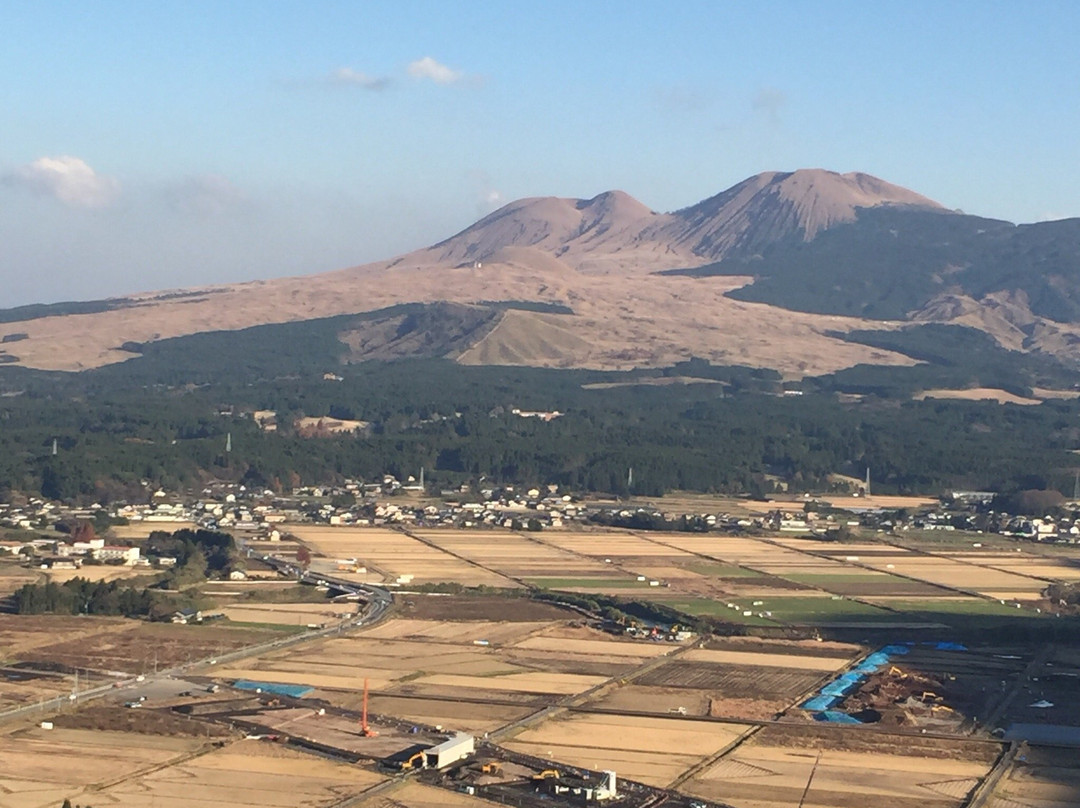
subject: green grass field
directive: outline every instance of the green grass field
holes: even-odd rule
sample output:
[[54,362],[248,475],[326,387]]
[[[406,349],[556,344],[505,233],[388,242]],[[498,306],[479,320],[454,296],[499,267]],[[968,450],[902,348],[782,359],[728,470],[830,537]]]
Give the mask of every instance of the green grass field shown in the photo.
[[845,598],[795,596],[785,597],[758,598],[764,602],[761,606],[749,607],[756,611],[771,612],[771,616],[775,621],[795,624],[813,624],[836,622],[868,622],[896,620],[895,615],[890,614],[887,610]]
[[757,617],[756,613],[750,616],[744,616],[741,611],[753,609],[748,603],[740,610],[726,608],[726,601],[718,601],[705,598],[685,598],[683,599],[667,599],[657,602],[678,610],[695,617],[711,617],[723,620],[727,622],[761,626],[776,625],[777,621]]
[[890,599],[875,601],[881,605],[895,611],[916,615],[931,613],[947,615],[994,615],[1014,617],[1036,617],[1035,612],[1030,608],[1017,609],[1014,605],[1003,605],[997,601],[978,598],[961,598],[944,600]]

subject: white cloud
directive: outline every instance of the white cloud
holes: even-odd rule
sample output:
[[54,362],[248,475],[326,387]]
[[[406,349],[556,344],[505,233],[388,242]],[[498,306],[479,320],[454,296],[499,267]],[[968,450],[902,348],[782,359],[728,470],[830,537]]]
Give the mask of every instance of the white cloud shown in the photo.
[[357,87],[367,90],[376,91],[385,90],[391,83],[390,78],[373,76],[349,67],[340,67],[332,72],[328,77],[328,81],[337,85]]
[[463,73],[438,62],[430,56],[426,56],[418,60],[411,62],[407,68],[409,75],[418,79],[429,79],[439,84],[451,84],[459,81],[465,77]]
[[96,173],[83,159],[67,155],[54,157],[42,157],[25,166],[20,167],[4,176],[5,183],[52,196],[68,206],[93,208],[106,206],[116,198],[120,190],[120,184],[116,179]]

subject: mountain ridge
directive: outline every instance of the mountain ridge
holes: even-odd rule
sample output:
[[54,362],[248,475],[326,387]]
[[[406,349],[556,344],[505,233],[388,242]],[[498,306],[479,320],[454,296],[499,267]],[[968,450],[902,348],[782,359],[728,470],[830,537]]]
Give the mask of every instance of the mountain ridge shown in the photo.
[[[1011,351],[1041,351],[1080,361],[1080,222],[1023,226],[956,213],[919,194],[865,173],[802,169],[757,174],[718,194],[674,212],[658,213],[623,191],[607,191],[590,198],[534,197],[513,201],[439,243],[387,260],[319,274],[117,298],[104,305],[70,305],[56,311],[34,307],[0,320],[0,363],[55,370],[81,370],[132,358],[124,347],[186,335],[389,310],[404,304],[453,304],[429,311],[407,335],[396,332],[401,323],[387,318],[356,339],[355,359],[442,351],[459,361],[605,369],[666,366],[697,357],[719,364],[773,368],[791,378],[837,371],[857,364],[908,365],[917,360],[889,348],[844,340],[845,332],[899,330],[920,323],[953,323],[986,332]],[[555,306],[569,313],[516,311],[493,319],[452,308],[500,300]]]

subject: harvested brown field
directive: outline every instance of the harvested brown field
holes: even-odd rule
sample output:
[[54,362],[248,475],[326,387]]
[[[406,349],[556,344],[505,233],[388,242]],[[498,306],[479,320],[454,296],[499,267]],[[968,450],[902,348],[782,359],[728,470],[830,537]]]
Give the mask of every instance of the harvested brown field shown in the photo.
[[362,636],[366,638],[396,640],[446,642],[470,646],[478,641],[498,646],[513,644],[542,631],[548,626],[547,622],[515,622],[436,620],[426,620],[400,618],[374,626],[364,631]]
[[933,751],[920,752],[904,741],[881,742],[873,751],[849,751],[824,745],[806,748],[770,744],[765,731],[737,748],[683,786],[683,791],[708,799],[725,802],[740,808],[862,808],[868,805],[896,808],[958,808],[988,770],[990,762],[937,754]]
[[240,604],[223,607],[220,611],[231,621],[249,623],[302,626],[337,621],[357,613],[357,605],[346,603],[339,604],[325,603],[304,604],[300,603],[276,604]]
[[36,728],[6,733],[0,746],[0,803],[6,808],[56,808],[67,797],[74,802],[100,803],[100,789],[149,767],[164,765],[195,752],[204,742],[196,739],[158,735],[146,735],[78,729],[56,729],[49,731]]
[[365,808],[479,808],[496,804],[478,797],[422,784],[414,781],[410,781],[385,796],[377,796],[360,804]]
[[[159,623],[150,623],[120,618],[70,618],[74,623],[89,629],[85,635],[75,631],[73,637],[56,641],[56,634],[45,633],[32,647],[11,654],[22,660],[30,662],[59,664],[69,667],[107,672],[144,673],[153,669],[155,665],[161,669],[242,648],[280,635],[272,631],[242,627],[230,627],[224,624],[193,626]],[[34,617],[27,627],[37,624],[47,633],[48,618]]]
[[184,521],[135,521],[125,525],[114,525],[109,528],[108,534],[112,537],[119,540],[143,540],[149,538],[151,533],[160,531],[171,533],[184,529],[194,529],[198,527],[194,522]]
[[[492,731],[527,715],[533,708],[498,704],[409,697],[379,694],[370,698],[371,712],[431,726],[440,725],[459,731],[481,734]],[[335,705],[359,710],[362,696],[354,693],[342,698],[342,693],[330,694],[329,698]]]
[[140,776],[128,778],[92,796],[93,805],[114,804],[132,808],[188,808],[193,805],[204,805],[216,808],[250,808],[254,806],[281,808],[328,806],[380,782],[384,778],[370,768],[331,761],[269,743],[257,741],[239,741],[228,746]]
[[527,729],[502,745],[512,750],[595,770],[615,769],[624,777],[659,786],[666,786],[694,765],[720,750],[750,729],[747,725],[735,723],[703,722],[679,718],[645,717],[579,713],[548,720],[534,728]]
[[455,554],[481,564],[510,578],[530,578],[548,576],[571,577],[603,577],[613,574],[607,565],[584,558],[551,545],[510,531],[500,530],[471,531],[449,529],[441,530],[428,529],[416,532],[422,537]]
[[330,559],[355,559],[369,570],[367,574],[335,572],[335,576],[365,582],[393,582],[400,577],[415,583],[454,581],[471,587],[483,585],[501,588],[514,588],[519,585],[511,579],[462,560],[400,532],[383,528],[326,527],[306,525],[295,525],[291,530],[292,534],[307,544],[316,552]]
[[1075,749],[1041,747],[1027,747],[1022,760],[1016,760],[1004,777],[1000,780],[986,803],[988,808],[1073,808],[1080,803],[1080,768]]
[[454,621],[486,621],[529,622],[573,619],[580,617],[577,613],[555,605],[523,598],[497,597],[466,597],[414,594],[399,596],[397,603],[398,612],[403,618],[437,620],[444,620],[451,616]]
[[774,653],[708,648],[710,649],[694,649],[682,655],[682,660],[740,666],[773,667],[813,672],[831,672],[839,670],[847,664],[848,657],[813,656],[798,654],[784,654],[780,648]]
[[1023,397],[998,388],[968,388],[966,389],[937,389],[920,391],[913,396],[914,400],[937,399],[951,399],[969,401],[995,401],[1002,404],[1037,405],[1043,402],[1038,398]]
[[[606,681],[612,674],[607,670],[595,671],[594,663],[622,663],[623,669],[631,669],[656,653],[671,650],[673,646],[617,641],[600,632],[548,623],[405,620],[390,620],[361,632],[325,639],[304,646],[271,653],[216,671],[220,677],[260,679],[285,683],[305,684],[325,690],[358,691],[367,677],[370,687],[382,695],[400,694],[442,699],[455,697],[483,701],[493,696],[522,704],[582,692]],[[529,646],[534,637],[542,641],[581,643],[580,647],[558,646],[551,652],[536,651]],[[553,667],[530,665],[530,656],[547,652],[564,663]],[[584,661],[583,670],[572,664],[575,658]]]
[[823,678],[820,672],[792,669],[740,666],[729,666],[698,662],[685,662],[681,659],[650,671],[636,680],[639,684],[704,691],[719,697],[792,699],[806,692]]
[[71,712],[62,712],[50,718],[56,728],[88,730],[99,732],[119,732],[146,735],[163,735],[175,737],[210,738],[224,738],[233,735],[226,729],[218,725],[198,721],[166,709],[120,709],[114,704],[95,702]]

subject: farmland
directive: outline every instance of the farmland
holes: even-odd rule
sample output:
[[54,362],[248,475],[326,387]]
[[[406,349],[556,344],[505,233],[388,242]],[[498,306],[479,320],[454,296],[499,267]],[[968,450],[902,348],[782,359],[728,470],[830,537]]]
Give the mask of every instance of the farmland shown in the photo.
[[[1080,580],[1070,551],[952,545],[921,548],[868,540],[840,544],[799,537],[637,532],[628,530],[544,531],[300,527],[294,536],[258,545],[292,559],[304,544],[326,577],[398,585],[389,618],[203,669],[202,676],[227,688],[238,678],[311,687],[310,696],[289,701],[223,693],[189,702],[198,709],[184,720],[207,728],[209,738],[170,727],[169,702],[111,720],[86,708],[58,716],[53,732],[23,727],[12,734],[8,755],[35,754],[51,742],[61,763],[95,726],[105,737],[100,754],[116,757],[115,774],[107,781],[36,766],[0,798],[1,808],[43,808],[93,788],[93,803],[175,807],[196,800],[225,805],[324,805],[384,781],[372,762],[434,736],[434,726],[488,736],[504,751],[546,761],[554,768],[616,769],[618,777],[744,808],[772,806],[958,808],[984,777],[1003,748],[982,725],[1080,723],[1075,689],[1080,653],[995,636],[994,626],[1053,624],[1033,608],[1049,580]],[[1,616],[0,625],[9,678],[0,683],[0,707],[28,703],[71,690],[75,667],[92,683],[206,657],[357,613],[357,602],[314,601],[277,583],[214,585],[226,620],[201,626],[173,626],[106,618]],[[757,636],[680,636],[680,642],[621,635],[619,626],[529,595],[535,592],[609,595],[613,604],[656,603]],[[808,700],[877,650],[895,643],[905,644],[887,664],[859,681],[829,708],[866,724],[853,729],[825,722]],[[479,798],[433,788],[431,778],[374,793],[364,806],[484,805]],[[313,757],[292,746],[235,740],[225,727],[231,722],[252,734],[299,737],[361,758],[358,766]],[[999,784],[1001,794],[1020,794],[1032,778],[1057,778],[1059,769],[1015,767]],[[357,732],[365,681],[376,738]],[[1063,786],[1046,784],[1030,792],[1050,806]],[[940,736],[896,735],[924,728]],[[243,793],[233,785],[240,775],[251,785]],[[222,710],[217,719],[199,717],[202,710]]]
[[322,760],[287,749],[241,741],[208,743],[193,738],[56,728],[49,731],[34,728],[7,733],[0,745],[0,770],[5,771],[0,805],[6,808],[54,808],[67,798],[81,803],[172,808],[201,804],[238,808],[254,805],[287,806],[327,804],[382,779],[374,771]]
[[772,727],[759,732],[695,776],[684,788],[690,793],[746,808],[794,808],[799,805],[834,808],[859,808],[866,805],[888,805],[894,808],[958,808],[989,769],[996,751],[993,745],[965,747],[963,743],[940,742],[930,743],[880,736],[850,745],[836,733],[806,734],[796,728]]
[[566,762],[572,765],[596,770],[615,769],[625,776],[651,785],[664,786],[678,778],[685,771],[734,741],[751,728],[747,725],[737,724],[698,723],[675,718],[608,715],[573,714],[567,717],[549,720],[538,727],[526,730],[504,744],[509,749],[532,755]]

